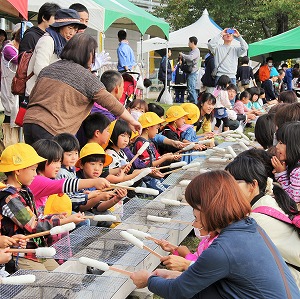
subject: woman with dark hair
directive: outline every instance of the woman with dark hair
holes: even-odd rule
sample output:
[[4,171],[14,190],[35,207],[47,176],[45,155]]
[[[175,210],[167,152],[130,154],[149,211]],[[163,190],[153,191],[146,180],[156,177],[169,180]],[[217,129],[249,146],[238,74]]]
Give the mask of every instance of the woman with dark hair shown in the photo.
[[24,134],[26,143],[32,144],[35,141],[42,138],[50,139],[55,135],[62,133],[69,133],[74,135],[78,130],[82,122],[90,112],[94,102],[95,102],[106,108],[115,115],[119,116],[128,122],[134,130],[140,130],[141,126],[129,113],[121,104],[118,100],[107,91],[102,83],[91,73],[89,69],[94,59],[95,52],[97,45],[96,41],[89,35],[84,33],[78,33],[67,43],[60,55],[62,60],[56,62],[43,69],[40,73],[37,81],[32,91],[27,111],[24,118]]
[[211,126],[211,122],[213,118],[213,114],[212,113],[214,109],[216,102],[216,98],[210,93],[202,93],[199,98],[197,105],[200,111],[200,116],[196,124],[196,131],[198,131],[201,129],[205,136],[209,138],[213,137],[212,129]]
[[[289,224],[265,214],[259,212],[259,207],[267,207],[279,212],[287,217],[292,217],[299,214],[296,204],[278,184],[273,184],[273,180],[269,176],[263,162],[253,157],[251,152],[247,155],[247,151],[235,158],[231,163],[227,165],[226,169],[237,181],[241,189],[252,206],[252,211],[251,215],[266,232],[270,238],[274,243],[289,267],[294,277],[299,288],[300,288],[300,243],[299,234],[292,225]],[[267,163],[272,166],[270,156]]]
[[278,98],[278,102],[281,103],[294,103],[298,102],[298,100],[297,96],[295,92],[291,90],[286,90],[288,91],[283,91],[279,94]]
[[275,114],[271,113],[273,114],[265,114],[259,117],[258,118],[255,125],[255,137],[257,142],[265,149],[269,149],[274,146],[273,145],[274,135],[276,131],[276,126],[274,121],[275,117]]
[[75,10],[71,9],[58,9],[55,14],[55,22],[45,29],[46,33],[37,41],[34,51],[29,63],[27,73],[28,77],[32,73],[33,73],[32,77],[27,81],[26,86],[26,95],[29,96],[40,72],[43,68],[60,59],[60,55],[66,43],[76,34],[79,29],[85,29],[87,26],[81,23],[79,14]]
[[275,125],[278,127],[276,128],[280,128],[284,123],[294,121],[300,121],[300,103],[298,102],[290,104],[286,103],[284,103],[280,104],[280,106],[276,112],[275,115]]
[[[258,226],[254,219],[249,217],[251,207],[234,178],[226,171],[211,171],[200,175],[192,180],[187,187],[185,195],[187,201],[192,207],[195,218],[193,226],[201,231],[203,229],[207,231],[218,231],[219,235],[201,255],[194,264],[182,273],[177,271],[171,271],[160,268],[152,273],[142,270],[134,273],[130,276],[138,288],[148,286],[150,291],[164,298],[180,299],[187,298],[217,299],[222,298],[242,298],[269,299],[299,298],[300,292],[286,264],[266,235]],[[287,287],[292,296],[287,296]],[[278,270],[280,265],[282,271]]]

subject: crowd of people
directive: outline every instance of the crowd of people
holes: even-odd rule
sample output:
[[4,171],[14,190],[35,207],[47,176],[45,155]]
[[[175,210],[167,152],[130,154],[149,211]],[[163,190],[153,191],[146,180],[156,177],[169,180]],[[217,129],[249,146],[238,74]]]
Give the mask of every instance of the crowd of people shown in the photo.
[[[133,190],[111,185],[133,180],[133,187],[153,188],[162,194],[168,186],[163,185],[171,163],[181,161],[192,162],[195,156],[181,155],[181,149],[191,144],[189,151],[203,151],[215,145],[214,137],[222,131],[233,130],[255,125],[255,137],[262,149],[253,149],[243,152],[231,161],[224,170],[206,172],[193,179],[186,189],[185,199],[192,208],[195,218],[193,223],[195,235],[201,240],[196,252],[192,253],[187,247],[174,245],[165,240],[156,241],[160,247],[171,254],[160,259],[167,269],[158,269],[151,273],[143,270],[132,274],[131,278],[138,288],[148,286],[149,290],[165,298],[300,298],[300,258],[299,229],[265,213],[264,209],[275,210],[290,219],[300,216],[299,164],[300,156],[300,105],[293,89],[299,77],[299,64],[290,69],[282,63],[280,71],[275,68],[271,56],[259,71],[256,79],[247,56],[242,57],[240,67],[237,60],[247,49],[248,45],[236,29],[227,28],[208,42],[209,52],[205,60],[206,70],[202,81],[205,89],[199,96],[196,85],[200,54],[195,36],[190,37],[188,45],[191,50],[189,54],[180,53],[173,75],[169,61],[171,51],[163,58],[159,75],[166,89],[172,80],[178,85],[187,80],[188,100],[184,104],[184,89],[178,87],[176,91],[176,104],[165,110],[156,102],[150,103],[138,98],[121,105],[124,88],[123,74],[131,70],[135,63],[134,55],[123,29],[118,32],[118,70],[105,71],[99,79],[92,71],[99,65],[96,40],[83,31],[88,25],[88,10],[78,2],[66,9],[47,2],[41,8],[38,15],[38,25],[27,30],[21,41],[17,30],[12,41],[5,43],[2,52],[1,98],[5,109],[4,125],[13,127],[19,101],[27,104],[23,124],[25,143],[20,143],[16,138],[6,142],[0,161],[0,170],[6,177],[0,189],[0,263],[6,264],[5,269],[10,273],[23,269],[53,271],[62,262],[51,259],[39,259],[33,252],[22,255],[8,253],[9,247],[35,248],[50,246],[60,237],[45,236],[28,239],[27,235],[48,230],[53,227],[73,222],[78,226],[97,226],[114,228],[119,222],[89,220],[84,216],[107,215],[139,195]],[[18,65],[18,53],[33,50],[26,74],[30,75],[24,94],[17,99],[8,89],[7,63]],[[53,199],[53,195],[62,193],[67,195]],[[231,45],[235,37],[240,46]],[[149,169],[147,175],[141,176],[145,168]],[[208,139],[210,144],[198,142]],[[143,195],[150,200],[152,195]]]

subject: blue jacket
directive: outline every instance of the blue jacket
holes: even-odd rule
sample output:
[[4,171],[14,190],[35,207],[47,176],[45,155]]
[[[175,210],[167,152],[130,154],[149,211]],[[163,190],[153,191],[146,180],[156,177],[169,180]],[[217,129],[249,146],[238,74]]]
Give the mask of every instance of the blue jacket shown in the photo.
[[293,73],[292,75],[293,71],[293,68],[288,68],[285,72],[285,78],[284,76],[283,82],[287,84],[287,90],[292,90],[292,85]]
[[[163,82],[165,82],[166,74],[166,56],[164,56],[161,61],[160,64],[160,66],[158,74],[158,79]],[[171,65],[169,60],[168,59],[167,66],[167,81],[169,81],[169,83],[172,79],[172,70]]]
[[[273,256],[257,229],[257,224],[253,218],[247,218],[233,223],[221,231],[220,235],[213,242],[208,249],[205,250],[193,265],[192,265],[176,279],[165,279],[155,276],[151,276],[148,280],[148,287],[150,291],[164,298],[168,299],[201,298],[201,291],[213,284],[223,298],[232,299],[286,299],[287,295],[281,275]],[[300,298],[300,292],[287,266],[275,247],[276,252],[277,252],[285,273],[293,299]]]

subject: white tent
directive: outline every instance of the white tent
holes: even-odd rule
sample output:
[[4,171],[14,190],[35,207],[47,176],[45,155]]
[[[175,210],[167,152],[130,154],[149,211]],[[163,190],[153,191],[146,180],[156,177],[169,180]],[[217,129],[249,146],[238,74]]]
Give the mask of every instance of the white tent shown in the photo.
[[[183,48],[188,47],[188,38],[191,36],[196,36],[198,40],[198,44],[197,44],[199,48],[208,48],[207,45],[208,40],[214,37],[220,33],[223,29],[214,22],[209,16],[207,9],[205,9],[201,17],[194,23],[188,26],[178,30],[170,33],[169,35],[168,48]],[[146,53],[153,50],[157,50],[161,49],[166,48],[167,41],[161,38],[152,38],[142,42],[138,42],[137,49],[137,53]],[[232,43],[238,45],[239,43],[235,39]]]

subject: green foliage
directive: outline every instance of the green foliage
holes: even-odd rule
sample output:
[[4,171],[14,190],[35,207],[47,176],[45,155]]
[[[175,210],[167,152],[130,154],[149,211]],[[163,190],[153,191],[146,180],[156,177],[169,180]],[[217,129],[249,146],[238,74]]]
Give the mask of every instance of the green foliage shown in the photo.
[[299,1],[291,0],[232,0],[228,2],[221,0],[162,0],[160,6],[155,10],[154,14],[165,19],[174,31],[191,24],[200,18],[204,9],[207,8],[211,18],[219,25],[224,28],[229,27],[233,27],[237,28],[247,41],[249,43],[275,35],[279,34],[300,25],[299,21],[300,9]]

